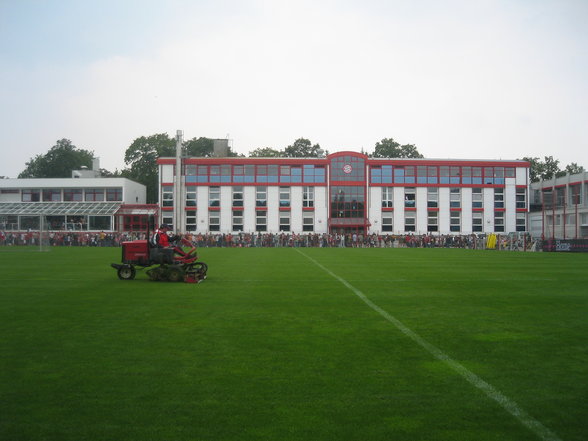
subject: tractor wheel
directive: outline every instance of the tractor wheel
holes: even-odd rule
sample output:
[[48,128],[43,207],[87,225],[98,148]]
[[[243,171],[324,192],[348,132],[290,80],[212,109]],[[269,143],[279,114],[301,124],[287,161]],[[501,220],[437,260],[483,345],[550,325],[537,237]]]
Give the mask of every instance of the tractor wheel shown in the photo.
[[184,272],[180,267],[176,266],[170,266],[167,271],[167,279],[172,282],[178,282],[183,280],[184,278]]
[[135,278],[136,272],[135,268],[132,266],[121,266],[117,271],[118,278],[121,280],[132,280]]
[[193,265],[200,279],[206,279],[206,276],[208,268],[207,264],[203,262],[195,262]]
[[157,281],[161,280],[162,272],[162,271],[160,267],[156,267],[151,269],[146,272],[148,276],[151,281]]

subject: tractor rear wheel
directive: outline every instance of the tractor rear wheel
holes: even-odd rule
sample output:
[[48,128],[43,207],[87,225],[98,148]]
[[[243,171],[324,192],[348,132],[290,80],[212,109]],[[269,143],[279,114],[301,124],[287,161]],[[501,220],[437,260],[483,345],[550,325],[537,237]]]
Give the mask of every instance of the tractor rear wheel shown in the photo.
[[121,266],[117,271],[118,278],[121,280],[132,280],[135,278],[136,272],[135,268],[132,266]]
[[176,266],[170,266],[167,271],[167,279],[172,282],[178,282],[183,280],[184,278],[184,272],[180,267]]

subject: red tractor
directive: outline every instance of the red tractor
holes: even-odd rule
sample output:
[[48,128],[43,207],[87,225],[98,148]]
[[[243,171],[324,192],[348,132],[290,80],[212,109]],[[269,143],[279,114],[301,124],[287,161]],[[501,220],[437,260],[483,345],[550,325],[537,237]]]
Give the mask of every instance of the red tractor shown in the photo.
[[[195,245],[184,239],[175,241],[181,244],[168,248],[158,248],[151,245],[149,240],[143,240],[127,241],[122,243],[122,264],[111,263],[112,267],[117,270],[118,277],[122,280],[134,280],[136,273],[136,267],[143,269],[155,266],[145,271],[151,281],[170,281],[175,282],[184,281],[190,283],[199,283],[206,279],[208,266],[203,262],[195,262],[198,258]],[[190,247],[187,251],[181,246]]]

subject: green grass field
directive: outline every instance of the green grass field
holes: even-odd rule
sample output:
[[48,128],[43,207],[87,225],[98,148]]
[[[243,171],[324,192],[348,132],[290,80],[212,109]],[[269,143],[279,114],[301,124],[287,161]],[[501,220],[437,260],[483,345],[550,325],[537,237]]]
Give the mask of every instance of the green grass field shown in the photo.
[[[198,284],[150,282],[142,271],[134,281],[119,281],[109,263],[120,261],[120,248],[55,248],[43,253],[31,248],[1,247],[0,252],[0,440],[108,440],[159,441],[192,440],[368,440],[468,440],[544,440],[585,441],[588,434],[588,255],[432,249],[204,249],[199,254],[210,267],[208,281]],[[493,399],[484,383],[508,402]]]

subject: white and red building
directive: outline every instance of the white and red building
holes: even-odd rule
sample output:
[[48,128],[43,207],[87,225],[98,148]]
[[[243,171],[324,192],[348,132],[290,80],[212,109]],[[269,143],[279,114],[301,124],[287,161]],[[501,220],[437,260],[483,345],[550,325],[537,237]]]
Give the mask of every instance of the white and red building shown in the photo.
[[357,152],[338,152],[323,158],[252,158],[230,157],[201,158],[191,157],[159,158],[160,221],[174,225],[176,231],[189,232],[247,233],[262,232],[325,233],[432,234],[506,233],[527,231],[529,162],[513,160],[376,159]]

